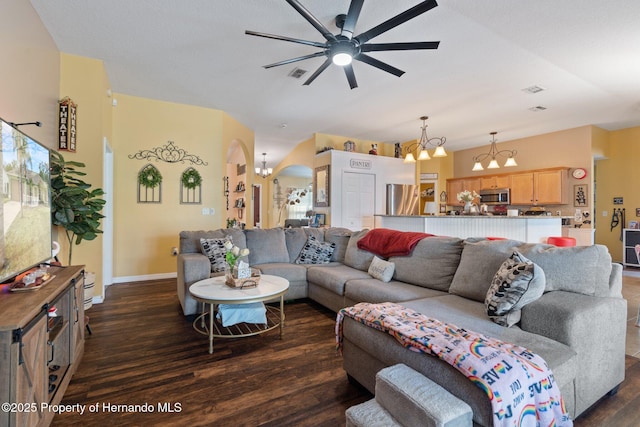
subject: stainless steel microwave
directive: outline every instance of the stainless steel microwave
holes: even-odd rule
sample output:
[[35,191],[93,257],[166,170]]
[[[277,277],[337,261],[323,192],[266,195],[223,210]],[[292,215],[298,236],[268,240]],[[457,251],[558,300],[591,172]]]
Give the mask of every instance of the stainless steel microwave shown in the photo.
[[510,188],[499,188],[497,189],[488,189],[480,190],[480,203],[490,205],[510,205]]

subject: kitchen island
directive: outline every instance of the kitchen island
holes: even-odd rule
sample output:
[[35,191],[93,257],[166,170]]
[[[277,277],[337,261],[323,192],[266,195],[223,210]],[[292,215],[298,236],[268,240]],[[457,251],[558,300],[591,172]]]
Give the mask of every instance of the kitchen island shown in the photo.
[[545,243],[548,236],[562,236],[561,216],[512,216],[463,215],[403,216],[375,215],[375,228],[385,228],[403,231],[412,231],[423,232],[441,236],[447,236],[463,238],[474,237],[501,237],[531,243]]

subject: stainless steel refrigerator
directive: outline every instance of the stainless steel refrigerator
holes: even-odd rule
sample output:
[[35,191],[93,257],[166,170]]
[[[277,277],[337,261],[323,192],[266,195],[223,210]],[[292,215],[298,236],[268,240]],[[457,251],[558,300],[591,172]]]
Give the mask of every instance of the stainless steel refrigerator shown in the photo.
[[419,215],[419,186],[406,184],[387,184],[386,207],[386,214],[389,215],[415,216]]

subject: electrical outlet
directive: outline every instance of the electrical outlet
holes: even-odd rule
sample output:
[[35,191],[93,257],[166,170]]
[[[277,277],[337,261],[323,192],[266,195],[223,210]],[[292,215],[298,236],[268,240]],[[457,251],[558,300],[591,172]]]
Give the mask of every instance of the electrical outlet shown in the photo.
[[171,255],[173,256],[177,256],[178,254],[178,249],[176,247],[172,247],[171,250]]

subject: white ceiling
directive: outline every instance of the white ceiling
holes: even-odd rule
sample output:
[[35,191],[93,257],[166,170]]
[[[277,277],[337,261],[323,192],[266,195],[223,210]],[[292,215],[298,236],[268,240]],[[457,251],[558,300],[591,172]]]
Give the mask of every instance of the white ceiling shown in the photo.
[[[317,132],[382,142],[403,142],[420,136],[421,116],[428,115],[428,136],[447,136],[447,149],[454,150],[488,144],[490,131],[497,131],[498,142],[591,124],[611,130],[640,125],[640,0],[547,0],[525,1],[503,0],[440,0],[439,6],[373,39],[372,43],[440,40],[439,50],[374,52],[369,55],[407,72],[399,78],[358,61],[353,64],[359,87],[351,91],[343,71],[333,64],[308,87],[301,84],[325,61],[323,57],[265,70],[261,66],[318,51],[314,47],[245,35],[249,30],[323,42],[323,37],[284,0],[112,0],[106,1],[30,0],[61,51],[104,61],[113,92],[224,110],[255,132],[256,167],[260,165],[264,151],[270,166],[277,164],[293,147]],[[416,0],[367,0],[364,5],[355,32],[359,34],[420,2]],[[302,4],[335,34],[334,16],[348,11],[350,0],[300,0]],[[287,76],[296,66],[309,71],[301,80]],[[547,89],[534,95],[521,90],[534,84]],[[548,108],[540,113],[528,110],[536,105]]]

